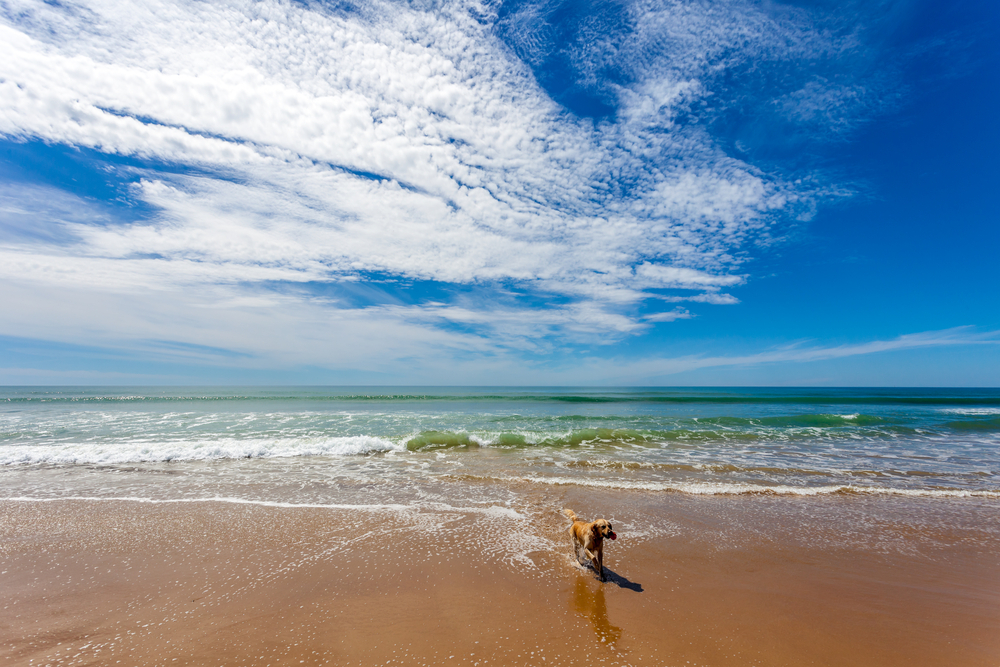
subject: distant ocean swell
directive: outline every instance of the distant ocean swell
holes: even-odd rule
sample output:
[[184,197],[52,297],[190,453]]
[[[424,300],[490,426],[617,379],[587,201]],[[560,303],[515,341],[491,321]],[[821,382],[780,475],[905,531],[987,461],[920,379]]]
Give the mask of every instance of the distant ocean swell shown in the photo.
[[582,394],[526,393],[491,394],[487,393],[428,394],[406,393],[271,393],[267,392],[237,393],[108,394],[86,395],[23,391],[0,397],[0,402],[20,404],[131,404],[194,403],[238,403],[247,401],[276,403],[297,402],[324,403],[379,402],[402,403],[439,402],[594,404],[646,403],[650,404],[787,405],[887,405],[940,406],[1000,406],[1000,395],[914,395],[888,393],[847,395],[838,393],[796,394],[792,395],[770,394],[721,394],[717,392],[702,394],[687,392],[673,395],[660,392],[647,394],[642,392]]

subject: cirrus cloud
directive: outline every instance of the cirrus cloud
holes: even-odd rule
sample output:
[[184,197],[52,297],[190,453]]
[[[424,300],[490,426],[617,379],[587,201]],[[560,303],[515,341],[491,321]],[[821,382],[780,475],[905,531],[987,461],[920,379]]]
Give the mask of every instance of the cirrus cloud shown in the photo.
[[[30,210],[57,235],[5,234],[0,240],[0,280],[17,287],[24,315],[8,319],[7,335],[25,335],[35,320],[58,330],[59,313],[38,314],[60,289],[93,296],[108,309],[86,325],[94,337],[144,338],[153,335],[138,317],[122,312],[139,295],[157,294],[144,308],[147,323],[185,312],[188,325],[172,333],[180,340],[282,357],[285,343],[255,343],[234,330],[245,318],[226,319],[219,311],[266,308],[288,322],[292,339],[329,318],[338,333],[359,339],[378,328],[391,348],[400,337],[465,352],[493,353],[502,348],[546,349],[546,337],[607,341],[694,314],[682,308],[655,312],[656,303],[737,304],[738,299],[719,290],[744,284],[747,251],[781,233],[783,222],[805,214],[837,189],[802,175],[763,170],[730,154],[711,127],[730,106],[718,82],[754,62],[836,70],[838,59],[863,51],[856,33],[834,33],[803,10],[776,12],[752,3],[632,2],[605,16],[584,13],[570,42],[555,44],[553,5],[459,1],[438,3],[368,2],[355,6],[312,3],[166,0],[46,2],[9,0],[0,8],[0,133],[10,140],[74,146],[108,159],[92,168],[106,170],[149,215],[116,219],[114,205],[96,216],[52,216],[52,207],[5,189],[9,210]],[[770,95],[778,114],[835,132],[861,119],[877,91],[809,71]],[[316,285],[382,284],[393,280],[477,287],[476,295],[354,306],[316,292]],[[567,57],[569,87],[602,103],[610,112],[589,117],[558,94],[553,78],[538,68]]]

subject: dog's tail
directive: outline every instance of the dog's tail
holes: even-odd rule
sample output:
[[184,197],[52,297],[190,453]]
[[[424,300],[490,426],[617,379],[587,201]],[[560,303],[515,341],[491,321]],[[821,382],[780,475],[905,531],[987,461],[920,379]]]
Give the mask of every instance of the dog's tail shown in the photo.
[[563,512],[570,520],[570,521],[575,522],[579,520],[577,516],[573,510],[568,509],[564,509]]

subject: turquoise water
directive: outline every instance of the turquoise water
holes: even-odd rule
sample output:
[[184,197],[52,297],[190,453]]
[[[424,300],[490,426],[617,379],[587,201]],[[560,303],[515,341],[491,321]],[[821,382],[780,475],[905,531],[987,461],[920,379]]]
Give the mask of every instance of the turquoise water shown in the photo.
[[212,388],[7,387],[0,390],[0,473],[5,497],[32,494],[120,493],[126,484],[135,493],[240,493],[286,501],[320,502],[328,486],[398,485],[491,484],[577,485],[703,494],[770,493],[810,495],[860,493],[1000,497],[1000,389],[523,388],[358,387]]

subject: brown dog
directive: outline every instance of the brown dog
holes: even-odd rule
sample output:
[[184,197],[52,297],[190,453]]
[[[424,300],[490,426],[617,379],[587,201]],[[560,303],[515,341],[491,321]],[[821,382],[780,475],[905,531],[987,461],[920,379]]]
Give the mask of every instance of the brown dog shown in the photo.
[[586,557],[590,560],[598,574],[601,581],[605,581],[603,570],[603,542],[605,538],[615,540],[617,536],[613,531],[611,523],[604,519],[599,519],[588,523],[579,518],[572,510],[564,509],[563,513],[573,522],[569,530],[573,537],[578,561],[581,548]]

